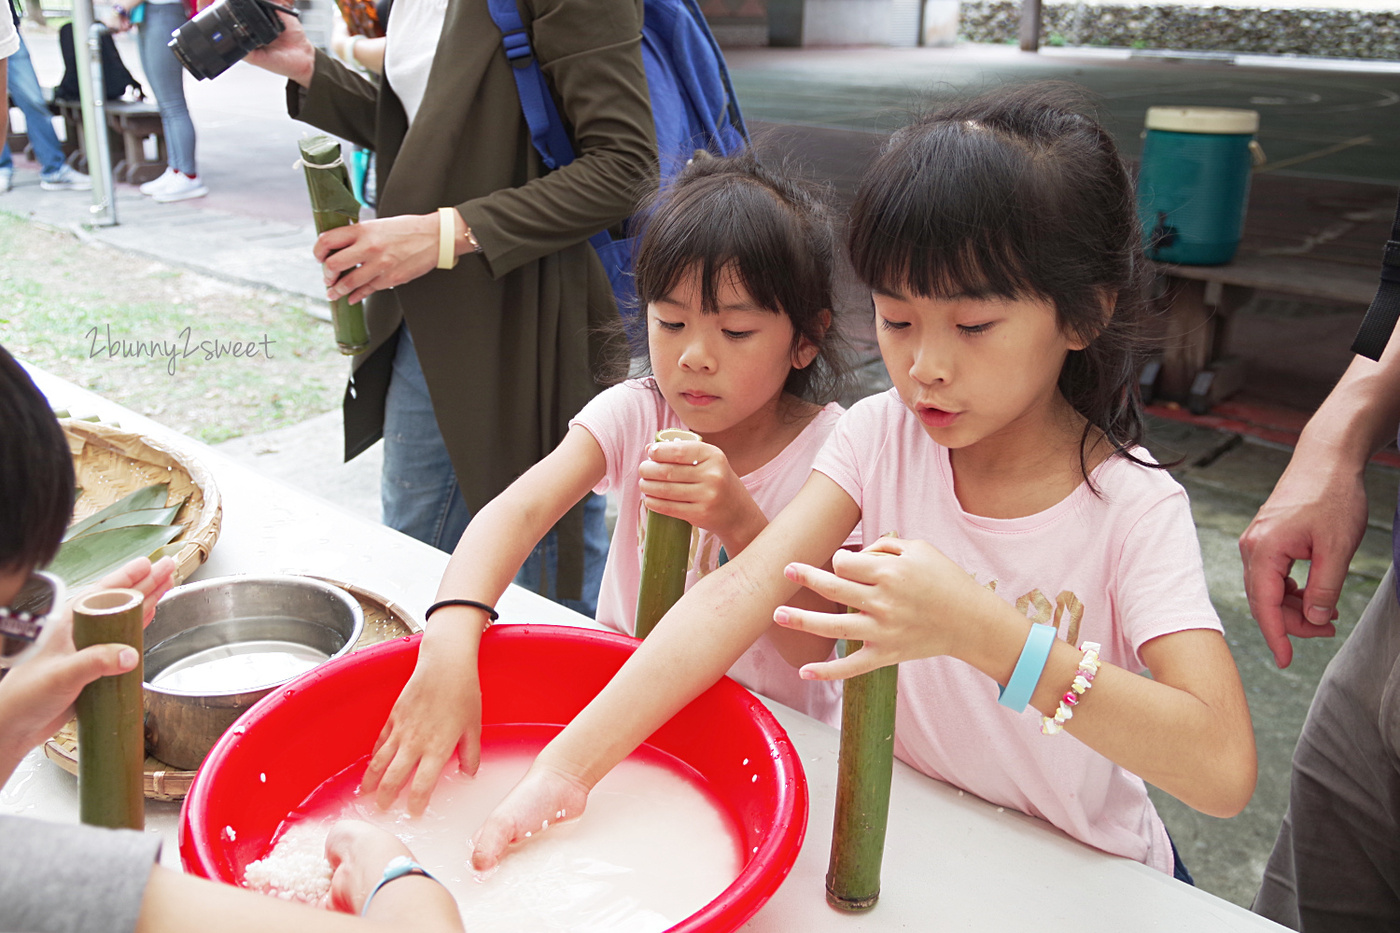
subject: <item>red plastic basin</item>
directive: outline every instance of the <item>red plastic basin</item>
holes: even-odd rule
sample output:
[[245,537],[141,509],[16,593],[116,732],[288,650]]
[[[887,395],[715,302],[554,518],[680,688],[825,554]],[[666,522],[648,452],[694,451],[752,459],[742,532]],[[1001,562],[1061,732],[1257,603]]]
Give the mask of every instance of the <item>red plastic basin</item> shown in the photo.
[[[186,871],[212,879],[239,884],[247,864],[265,855],[279,823],[323,782],[367,755],[417,659],[419,636],[388,642],[328,663],[259,701],[220,739],[204,761],[183,805],[179,830],[181,855]],[[804,836],[808,801],[805,777],[797,754],[784,730],[758,700],[726,677],[675,716],[649,739],[649,744],[694,768],[730,811],[743,835],[748,859],[738,878],[708,905],[671,929],[675,931],[728,931],[739,927],[767,901],[790,871]],[[536,625],[498,625],[488,630],[481,644],[479,666],[485,724],[566,724],[600,691],[640,642],[625,636],[577,628]]]

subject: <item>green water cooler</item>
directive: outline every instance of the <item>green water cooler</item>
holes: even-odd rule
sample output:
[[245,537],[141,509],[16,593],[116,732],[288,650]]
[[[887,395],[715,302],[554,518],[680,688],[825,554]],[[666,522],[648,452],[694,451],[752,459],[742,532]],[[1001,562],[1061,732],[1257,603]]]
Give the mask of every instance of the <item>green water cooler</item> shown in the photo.
[[1148,110],[1138,186],[1138,210],[1148,257],[1161,262],[1192,265],[1216,265],[1231,261],[1241,239],[1259,121],[1256,110],[1194,107],[1153,107]]

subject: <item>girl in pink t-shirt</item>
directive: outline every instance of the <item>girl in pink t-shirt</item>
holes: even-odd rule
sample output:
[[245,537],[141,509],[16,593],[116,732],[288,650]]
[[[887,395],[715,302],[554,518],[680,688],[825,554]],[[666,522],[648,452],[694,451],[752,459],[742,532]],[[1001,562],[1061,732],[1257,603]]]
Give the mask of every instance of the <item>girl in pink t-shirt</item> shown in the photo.
[[[850,657],[806,665],[801,674],[817,679],[842,678],[901,661],[895,752],[913,766],[995,802],[1044,818],[1084,843],[1173,872],[1173,848],[1144,788],[1145,780],[1215,817],[1239,813],[1253,792],[1256,762],[1251,723],[1237,671],[1207,596],[1201,560],[1184,492],[1140,447],[1144,428],[1136,387],[1145,311],[1143,259],[1131,181],[1108,133],[1078,110],[1079,99],[1052,85],[999,92],[946,110],[896,133],[863,181],[854,203],[848,245],[856,272],[872,290],[880,347],[895,390],[854,405],[833,434],[802,491],[744,552],[688,592],[603,692],[540,755],[531,770],[475,836],[474,864],[485,869],[547,813],[580,813],[592,784],[673,712],[712,683],[772,622],[807,632],[864,641]],[[784,607],[801,586],[858,611],[848,614]],[[859,529],[865,552],[837,551],[852,529]]]
[[[492,607],[540,538],[590,490],[616,492],[621,502],[599,600],[599,622],[631,634],[639,580],[639,525],[646,509],[688,520],[699,532],[692,538],[691,581],[741,552],[800,488],[842,408],[821,402],[833,395],[840,378],[829,334],[834,240],[827,208],[803,186],[744,157],[697,159],[663,191],[649,214],[635,266],[636,291],[644,312],[651,376],[626,381],[600,394],[575,418],[560,445],[479,512],[461,537],[440,585],[412,677],[402,690],[377,743],[362,785],[386,806],[409,784],[408,810],[421,813],[441,771],[455,754],[463,770],[474,774],[479,761],[480,694],[476,668],[479,639],[494,614]],[[833,640],[774,627],[766,639],[758,632],[731,672],[744,685],[825,720],[838,716],[839,685],[799,679],[797,665],[831,656]],[[653,443],[659,428],[686,427],[704,440]],[[807,604],[830,610],[832,603],[805,593]]]

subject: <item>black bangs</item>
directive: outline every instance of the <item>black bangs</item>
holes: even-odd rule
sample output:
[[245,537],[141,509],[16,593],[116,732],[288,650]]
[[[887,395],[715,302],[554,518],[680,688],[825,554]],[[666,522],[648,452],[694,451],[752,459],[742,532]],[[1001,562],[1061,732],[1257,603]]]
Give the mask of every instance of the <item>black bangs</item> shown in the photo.
[[1028,277],[1027,263],[1036,241],[1016,207],[1035,195],[1027,182],[1035,170],[1025,149],[1002,145],[985,127],[945,122],[936,128],[913,127],[896,134],[860,187],[851,213],[850,254],[856,275],[871,289],[889,294],[944,298],[957,296],[1023,298]]
[[[701,152],[658,196],[646,213],[634,269],[636,294],[640,308],[668,297],[686,276],[698,273],[703,312],[717,314],[719,289],[730,283],[741,286],[758,306],[777,314],[785,314],[793,324],[794,349],[803,338],[819,349],[817,357],[809,366],[791,371],[785,385],[786,393],[818,404],[835,399],[843,387],[844,371],[830,313],[833,303],[833,267],[837,249],[831,213],[822,192],[780,168],[769,168],[748,151],[720,159]],[[628,332],[634,343],[645,336],[644,318]]]
[[665,298],[690,271],[699,273],[703,311],[717,313],[719,290],[727,278],[743,287],[756,304],[777,314],[787,311],[797,317],[830,307],[829,267],[831,247],[820,242],[815,243],[798,216],[767,188],[754,181],[737,181],[731,176],[713,175],[699,178],[681,190],[647,221],[647,231],[636,269],[637,295],[642,305]]
[[901,297],[1041,299],[1053,305],[1061,331],[1087,343],[1085,350],[1070,352],[1058,383],[1065,398],[1086,420],[1085,442],[1096,427],[1119,454],[1131,457],[1144,432],[1136,378],[1152,342],[1146,335],[1148,264],[1143,257],[1132,182],[1110,135],[1088,115],[1083,90],[1060,82],[1005,88],[924,117],[894,134],[861,183],[852,208],[847,247],[857,276],[874,291]]

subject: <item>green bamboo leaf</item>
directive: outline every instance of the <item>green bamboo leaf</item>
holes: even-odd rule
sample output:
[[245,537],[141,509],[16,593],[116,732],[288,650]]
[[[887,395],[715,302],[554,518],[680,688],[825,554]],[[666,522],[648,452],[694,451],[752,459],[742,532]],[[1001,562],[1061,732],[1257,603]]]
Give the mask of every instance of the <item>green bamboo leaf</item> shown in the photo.
[[147,555],[154,549],[169,542],[183,530],[182,525],[156,525],[146,524],[120,527],[79,537],[64,544],[58,555],[47,569],[62,579],[70,589],[91,583],[134,558]]
[[152,551],[148,556],[149,560],[153,563],[157,562],[165,557],[177,557],[189,542],[178,542],[164,545]]
[[137,509],[118,515],[114,515],[74,535],[71,530],[65,537],[65,542],[96,533],[107,531],[117,527],[146,524],[159,525],[170,525],[184,504],[184,499],[172,506],[147,509]]
[[65,540],[79,536],[95,525],[113,516],[124,514],[133,510],[148,509],[163,506],[166,501],[168,493],[168,483],[157,483],[131,493],[106,508],[71,526],[65,535]]

